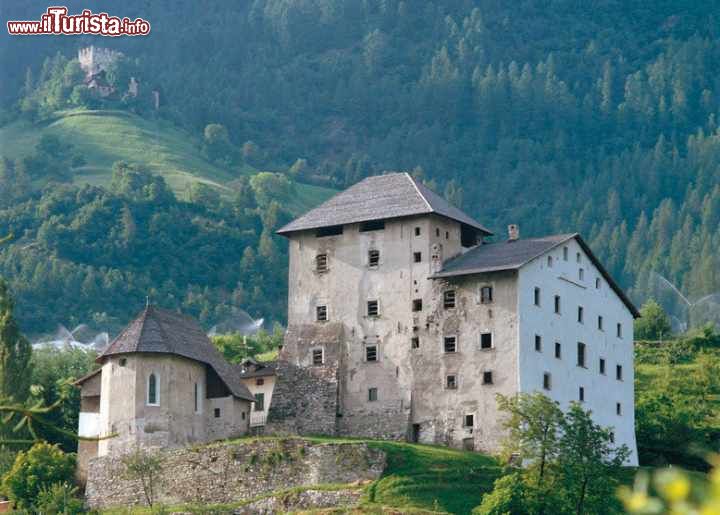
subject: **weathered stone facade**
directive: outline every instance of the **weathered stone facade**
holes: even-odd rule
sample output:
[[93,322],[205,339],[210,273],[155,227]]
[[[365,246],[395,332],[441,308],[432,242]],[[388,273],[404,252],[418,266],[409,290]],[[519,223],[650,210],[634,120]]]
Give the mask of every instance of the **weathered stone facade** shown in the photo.
[[[228,503],[254,499],[270,493],[301,486],[312,486],[330,483],[353,483],[377,479],[385,468],[386,460],[385,454],[362,443],[332,443],[318,444],[300,439],[262,439],[161,451],[157,451],[162,461],[162,471],[156,482],[156,502],[167,504],[198,503],[203,504]],[[86,497],[88,505],[92,508],[144,504],[143,490],[139,481],[123,479],[124,466],[119,456],[105,456],[90,460]]]

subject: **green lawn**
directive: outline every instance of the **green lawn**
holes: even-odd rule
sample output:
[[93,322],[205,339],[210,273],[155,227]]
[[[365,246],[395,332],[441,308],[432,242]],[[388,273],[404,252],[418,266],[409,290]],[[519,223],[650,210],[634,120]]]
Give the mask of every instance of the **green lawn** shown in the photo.
[[[316,443],[353,442],[367,442],[369,446],[382,450],[387,453],[387,467],[381,478],[366,486],[360,506],[354,513],[441,513],[468,514],[480,503],[484,493],[491,490],[495,479],[500,475],[501,468],[494,458],[478,453],[449,449],[444,447],[354,438],[308,437],[307,439]],[[189,505],[172,507],[173,510],[183,510],[195,513],[225,513],[245,503],[198,507]],[[146,508],[121,508],[103,511],[105,515],[131,514],[136,515],[152,513]],[[293,489],[294,491],[306,489],[332,489],[347,488],[347,485],[321,485]],[[253,439],[249,437],[239,440],[244,441]],[[224,445],[220,442],[210,445]]]
[[[54,118],[35,124],[25,120],[16,121],[0,128],[0,155],[14,159],[31,154],[42,134],[52,134],[74,147],[74,152],[84,155],[87,164],[74,170],[74,182],[105,186],[110,182],[112,163],[121,160],[141,164],[152,172],[163,176],[175,193],[182,194],[190,183],[199,182],[229,192],[227,184],[241,175],[250,176],[258,171],[249,166],[230,170],[210,162],[203,155],[197,138],[164,120],[144,118],[128,112],[119,110],[88,111],[83,109],[58,112]],[[287,199],[278,199],[295,215],[299,214],[329,198],[335,191],[325,188],[297,183],[295,195]]]

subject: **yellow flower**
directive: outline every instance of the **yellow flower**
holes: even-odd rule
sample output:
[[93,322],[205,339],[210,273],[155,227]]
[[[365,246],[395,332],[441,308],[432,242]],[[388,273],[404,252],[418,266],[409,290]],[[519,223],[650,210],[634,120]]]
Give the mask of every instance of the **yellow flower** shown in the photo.
[[673,503],[685,500],[690,493],[691,485],[690,481],[686,475],[679,471],[670,469],[658,474],[657,479],[658,486],[661,493],[667,500]]
[[643,511],[647,508],[649,500],[648,495],[644,492],[633,492],[625,498],[625,503],[628,511],[633,512],[638,512]]

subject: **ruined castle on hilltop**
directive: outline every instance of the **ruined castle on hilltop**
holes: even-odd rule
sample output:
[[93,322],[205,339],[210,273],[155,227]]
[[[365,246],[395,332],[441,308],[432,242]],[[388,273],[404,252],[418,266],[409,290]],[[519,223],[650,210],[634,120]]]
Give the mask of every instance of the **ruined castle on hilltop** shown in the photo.
[[118,337],[98,359],[103,368],[78,382],[82,387],[80,431],[84,437],[117,433],[120,444],[81,443],[80,461],[126,448],[128,443],[171,446],[241,435],[254,428],[267,432],[361,436],[440,444],[472,450],[496,451],[504,434],[494,396],[539,391],[566,407],[573,401],[582,402],[599,425],[612,428],[615,442],[631,448],[630,464],[637,465],[634,420],[633,320],[637,310],[577,233],[522,239],[517,226],[510,225],[507,237],[488,243],[491,231],[405,173],[392,173],[363,180],[277,231],[289,240],[289,298],[287,334],[276,363],[264,364],[249,360],[238,366],[227,365],[191,319],[150,307]]

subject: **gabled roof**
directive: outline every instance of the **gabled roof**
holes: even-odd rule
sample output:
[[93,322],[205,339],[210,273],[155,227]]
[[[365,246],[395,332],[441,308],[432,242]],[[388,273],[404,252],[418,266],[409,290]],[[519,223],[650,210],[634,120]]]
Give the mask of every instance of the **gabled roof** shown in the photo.
[[277,234],[287,234],[292,232],[362,222],[433,213],[459,222],[488,235],[493,234],[475,220],[426,187],[407,173],[391,173],[384,175],[369,177],[334,196],[324,203],[278,230]]
[[252,401],[255,399],[240,380],[237,373],[212,344],[203,330],[195,320],[181,314],[152,306],[148,306],[134,321],[129,324],[97,359],[99,362],[113,355],[137,353],[156,353],[176,355],[206,364],[213,369],[235,397]]
[[620,298],[636,319],[640,316],[637,309],[602,265],[578,233],[572,233],[536,238],[511,240],[495,243],[481,244],[454,258],[447,261],[440,272],[434,274],[429,278],[434,279],[446,278],[458,276],[518,269],[551,250],[568,241],[575,239],[606,281]]
[[269,377],[276,375],[277,362],[266,362],[260,363],[250,358],[248,358],[239,364],[234,366],[241,378]]

